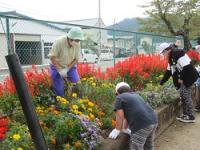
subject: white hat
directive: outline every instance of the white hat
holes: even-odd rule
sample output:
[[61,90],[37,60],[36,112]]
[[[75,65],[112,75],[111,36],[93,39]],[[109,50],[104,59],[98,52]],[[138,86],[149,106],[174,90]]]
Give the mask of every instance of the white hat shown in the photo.
[[118,92],[119,88],[124,87],[122,86],[126,86],[130,88],[129,84],[128,84],[124,82],[121,82],[117,84],[115,90],[116,94]]
[[160,54],[163,53],[164,50],[170,47],[171,44],[167,43],[163,43],[161,44],[160,44],[159,48]]

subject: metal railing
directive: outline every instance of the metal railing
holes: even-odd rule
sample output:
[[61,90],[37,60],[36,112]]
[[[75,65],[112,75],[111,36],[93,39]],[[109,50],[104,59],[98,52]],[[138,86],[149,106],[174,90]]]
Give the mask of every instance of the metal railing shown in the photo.
[[[26,16],[23,16],[16,13],[11,15],[0,14],[0,66],[0,70],[7,68],[5,57],[8,54],[17,53],[22,66],[33,65],[31,64],[40,65],[44,65],[49,63],[48,54],[54,41],[61,36],[65,36],[70,28],[74,26],[79,26],[83,29],[84,33],[85,40],[81,42],[81,47],[85,49],[91,49],[100,56],[101,51],[105,49],[110,49],[112,54],[114,55],[113,64],[115,63],[117,57],[127,57],[131,55],[142,54],[149,54],[158,52],[158,47],[160,43],[165,42],[174,42],[176,39],[176,37],[163,36],[149,33],[134,32],[121,30],[109,29],[101,25],[101,27],[95,25],[99,23],[99,19],[93,20],[85,20],[76,24],[71,23],[49,21],[33,19]],[[83,24],[88,24],[89,21],[92,26],[87,26]]]

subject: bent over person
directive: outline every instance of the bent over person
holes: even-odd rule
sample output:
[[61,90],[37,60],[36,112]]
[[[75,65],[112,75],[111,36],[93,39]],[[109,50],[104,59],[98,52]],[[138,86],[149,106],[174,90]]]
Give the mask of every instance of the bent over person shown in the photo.
[[57,96],[64,96],[64,82],[63,78],[67,78],[70,82],[77,83],[80,79],[77,69],[77,64],[79,59],[80,51],[80,41],[83,40],[83,34],[81,28],[77,27],[74,27],[69,30],[68,34],[55,41],[50,52],[48,56],[49,56],[51,61],[50,68],[50,73],[53,85],[54,91]]
[[199,76],[197,71],[194,67],[191,62],[191,60],[184,50],[178,49],[180,50],[174,50],[170,43],[163,43],[159,46],[160,52],[160,54],[163,54],[168,60],[168,65],[164,75],[159,85],[163,85],[172,75],[173,82],[177,90],[179,90],[180,96],[182,103],[183,110],[183,114],[176,118],[179,121],[188,123],[195,122],[194,112],[193,111],[193,103],[191,94],[192,90],[192,86]]
[[129,146],[130,150],[141,150],[145,149],[152,150],[154,149],[154,137],[158,121],[157,116],[154,111],[148,104],[144,102],[143,98],[134,92],[131,92],[131,88],[128,84],[124,82],[121,82],[116,85],[116,95],[117,95],[114,108],[116,116],[116,126],[109,135],[109,138],[114,139],[116,139],[120,132],[129,133],[130,135],[130,142]]

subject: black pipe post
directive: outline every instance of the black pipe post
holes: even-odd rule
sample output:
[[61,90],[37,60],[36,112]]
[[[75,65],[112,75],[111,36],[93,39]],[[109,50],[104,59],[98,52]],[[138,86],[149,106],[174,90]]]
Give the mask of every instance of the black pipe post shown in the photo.
[[31,136],[35,145],[36,150],[48,150],[48,148],[44,137],[40,126],[39,121],[36,114],[34,105],[31,99],[30,93],[29,93],[27,84],[26,84],[24,76],[19,59],[17,55],[16,54],[13,54],[5,56],[6,58],[7,63],[12,77],[16,88],[23,111],[24,114],[26,119]]

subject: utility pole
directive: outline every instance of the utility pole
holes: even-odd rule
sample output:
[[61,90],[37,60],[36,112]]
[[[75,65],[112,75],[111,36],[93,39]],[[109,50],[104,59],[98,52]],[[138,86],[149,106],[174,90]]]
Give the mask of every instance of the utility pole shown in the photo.
[[98,35],[99,41],[99,56],[101,52],[101,47],[102,49],[101,44],[102,44],[101,37],[101,28],[100,30],[101,26],[101,0],[98,0],[98,19],[99,33],[99,37]]

